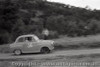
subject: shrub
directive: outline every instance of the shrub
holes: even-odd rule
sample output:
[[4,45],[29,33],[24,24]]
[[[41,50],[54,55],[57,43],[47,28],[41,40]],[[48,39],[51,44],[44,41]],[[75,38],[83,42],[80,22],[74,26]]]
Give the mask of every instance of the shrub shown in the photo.
[[59,35],[57,31],[50,31],[49,34],[48,39],[54,39],[59,37]]

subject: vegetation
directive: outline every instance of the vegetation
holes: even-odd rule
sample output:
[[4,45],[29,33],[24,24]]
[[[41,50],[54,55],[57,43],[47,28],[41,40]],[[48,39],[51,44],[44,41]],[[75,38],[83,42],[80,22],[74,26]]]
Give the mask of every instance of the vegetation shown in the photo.
[[41,33],[44,28],[46,28],[50,30],[51,32],[50,38],[54,38],[55,35],[60,35],[77,36],[81,36],[92,35],[100,33],[100,10],[96,10],[96,9],[93,10],[85,8],[76,7],[59,3],[49,2],[45,0],[0,0],[0,44],[9,43],[13,42],[17,36],[24,34],[35,34],[41,38],[42,34]]

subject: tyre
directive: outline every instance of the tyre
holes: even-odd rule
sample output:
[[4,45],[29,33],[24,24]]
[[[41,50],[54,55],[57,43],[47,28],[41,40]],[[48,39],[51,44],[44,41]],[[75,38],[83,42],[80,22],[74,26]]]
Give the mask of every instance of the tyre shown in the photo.
[[41,53],[48,54],[46,53],[50,53],[50,49],[48,47],[45,47],[41,48]]
[[17,55],[21,55],[22,54],[21,50],[17,49],[18,50],[14,50],[14,54]]

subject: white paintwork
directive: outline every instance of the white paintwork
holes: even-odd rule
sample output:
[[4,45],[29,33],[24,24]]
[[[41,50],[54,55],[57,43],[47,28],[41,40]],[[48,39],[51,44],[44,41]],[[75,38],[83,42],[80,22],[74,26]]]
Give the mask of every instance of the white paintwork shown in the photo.
[[[19,49],[24,53],[29,53],[36,52],[40,52],[41,48],[43,47],[47,47],[51,50],[55,49],[54,48],[53,43],[54,45],[54,41],[50,40],[40,40],[37,36],[33,35],[21,35],[23,36],[19,36],[14,43],[10,45],[11,50],[13,51],[17,49]],[[34,41],[30,41],[32,42],[27,41],[23,42],[18,42],[19,39],[23,37],[33,37],[31,38],[36,40]]]

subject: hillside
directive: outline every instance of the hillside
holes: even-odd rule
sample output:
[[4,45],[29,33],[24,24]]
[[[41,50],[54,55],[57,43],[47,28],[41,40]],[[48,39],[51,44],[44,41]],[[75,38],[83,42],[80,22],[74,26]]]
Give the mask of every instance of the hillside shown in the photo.
[[49,2],[45,0],[0,0],[0,22],[0,42],[1,44],[5,43],[9,43],[14,41],[17,36],[24,34],[35,34],[39,36],[41,38],[42,34],[41,33],[44,28],[46,28],[50,30],[51,32],[50,34],[51,38],[56,38],[54,37],[56,34],[56,37],[60,35],[76,36],[80,36],[87,35],[96,34],[100,33],[100,10],[93,10],[85,8],[75,7],[70,5],[60,4],[62,3]]

